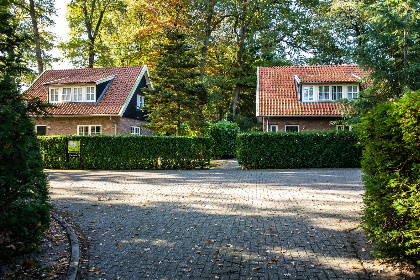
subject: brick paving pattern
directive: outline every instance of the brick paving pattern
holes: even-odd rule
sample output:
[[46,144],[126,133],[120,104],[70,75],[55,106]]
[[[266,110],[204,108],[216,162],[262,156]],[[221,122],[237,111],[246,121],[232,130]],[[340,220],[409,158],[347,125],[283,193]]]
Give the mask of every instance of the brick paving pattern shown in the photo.
[[207,170],[174,171],[49,171],[51,198],[56,208],[70,214],[73,222],[83,229],[85,237],[90,240],[89,257],[89,279],[368,279],[348,239],[347,230],[357,227],[360,221],[363,188],[360,169],[262,170],[243,171],[233,161],[224,166]]

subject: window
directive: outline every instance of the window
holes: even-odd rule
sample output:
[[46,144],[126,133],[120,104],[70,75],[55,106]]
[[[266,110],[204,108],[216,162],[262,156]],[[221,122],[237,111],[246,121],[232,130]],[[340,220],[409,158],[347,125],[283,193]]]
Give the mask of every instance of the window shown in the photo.
[[131,127],[131,134],[134,135],[141,135],[141,129],[140,127],[132,126]]
[[328,100],[330,99],[330,95],[329,86],[320,86],[319,89],[319,100]]
[[312,101],[314,100],[313,95],[313,86],[304,86],[303,89],[303,101]]
[[350,126],[341,125],[337,125],[336,128],[336,130],[344,130],[351,131],[352,129],[352,127]]
[[94,135],[101,134],[102,132],[102,126],[98,125],[78,125],[78,130],[77,128],[78,134],[79,135]]
[[39,135],[46,135],[46,126],[44,125],[37,125],[36,128],[36,134]]
[[89,101],[95,101],[95,87],[87,87],[86,92],[86,100]]
[[278,130],[278,125],[270,125],[270,131],[273,132],[277,132]]
[[348,98],[351,99],[358,98],[358,87],[356,86],[348,86]]
[[58,89],[51,89],[50,92],[50,102],[58,102],[59,100],[59,96]]
[[137,96],[137,104],[136,102],[137,109],[140,109],[144,107],[144,97],[139,94]]
[[83,88],[74,88],[73,91],[73,101],[77,102],[78,101],[83,101]]
[[342,98],[342,86],[332,86],[332,100],[337,100]]
[[67,101],[71,101],[71,88],[63,88],[62,99],[63,102]]
[[299,132],[299,125],[285,125],[285,131],[288,132]]

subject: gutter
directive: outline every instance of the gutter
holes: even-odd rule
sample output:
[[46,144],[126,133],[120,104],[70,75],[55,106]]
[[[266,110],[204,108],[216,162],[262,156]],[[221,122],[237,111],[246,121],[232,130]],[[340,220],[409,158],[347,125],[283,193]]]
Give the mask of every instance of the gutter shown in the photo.
[[115,122],[112,118],[112,116],[110,116],[110,120],[115,124],[115,135],[117,135],[117,122]]

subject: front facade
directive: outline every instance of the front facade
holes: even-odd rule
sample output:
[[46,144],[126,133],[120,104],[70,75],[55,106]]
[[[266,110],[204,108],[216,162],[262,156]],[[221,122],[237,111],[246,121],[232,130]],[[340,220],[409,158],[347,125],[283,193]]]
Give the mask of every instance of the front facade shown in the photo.
[[48,70],[42,73],[26,92],[31,96],[38,97],[43,101],[55,105],[50,111],[52,118],[34,118],[36,130],[39,135],[60,135],[133,134],[139,135],[146,134],[151,134],[151,132],[142,128],[141,124],[146,124],[146,114],[143,110],[144,104],[144,94],[141,89],[152,87],[149,77],[147,66],[140,66],[57,70]]
[[263,128],[265,132],[317,130],[334,129],[342,129],[343,127],[331,124],[332,121],[336,121],[341,119],[341,114],[339,110],[342,106],[334,101],[344,98],[352,99],[357,98],[361,89],[360,84],[361,79],[367,75],[356,65],[337,65],[335,66],[294,66],[272,67],[259,67],[257,71],[257,78],[256,111],[257,118],[263,123]]

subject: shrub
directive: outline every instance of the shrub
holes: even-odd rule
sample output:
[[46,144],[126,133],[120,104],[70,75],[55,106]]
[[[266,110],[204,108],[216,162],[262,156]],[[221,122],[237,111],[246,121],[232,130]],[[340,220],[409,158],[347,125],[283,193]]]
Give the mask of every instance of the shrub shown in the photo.
[[246,168],[323,168],[360,167],[361,149],[356,147],[357,141],[357,137],[356,133],[347,131],[309,131],[311,132],[291,133],[282,132],[256,133],[247,133],[238,135],[237,143],[237,156],[239,164]]
[[43,172],[43,166],[37,138],[34,132],[34,127],[27,114],[27,107],[23,104],[23,99],[7,76],[1,76],[0,80],[1,84],[0,91],[0,209],[0,264],[8,262],[14,257],[33,251],[41,239],[44,231],[49,227],[49,209],[46,177]]
[[364,173],[363,180],[365,184],[365,195],[364,200],[366,207],[363,217],[363,227],[367,234],[373,241],[376,246],[376,256],[382,258],[390,258],[394,260],[407,261],[420,266],[420,133],[420,91],[415,92],[408,92],[402,99],[392,102],[388,102],[378,105],[362,118],[361,131],[361,139],[365,148],[363,152],[362,169]]
[[112,136],[103,135],[99,136],[58,136],[40,137],[45,164],[47,168],[66,168],[67,164],[66,153],[69,140],[76,140],[80,141],[81,157],[70,158],[69,168],[79,168],[82,163],[83,168],[92,169],[188,169],[198,167],[203,168],[209,166],[210,160],[210,139],[202,137],[189,138],[185,137],[145,136],[114,135]]
[[239,128],[237,124],[232,122],[226,121],[220,121],[216,123],[210,123],[208,129],[206,133],[207,136],[211,137],[213,141],[212,146],[211,153],[213,158],[234,158],[236,155],[236,139],[239,132]]

